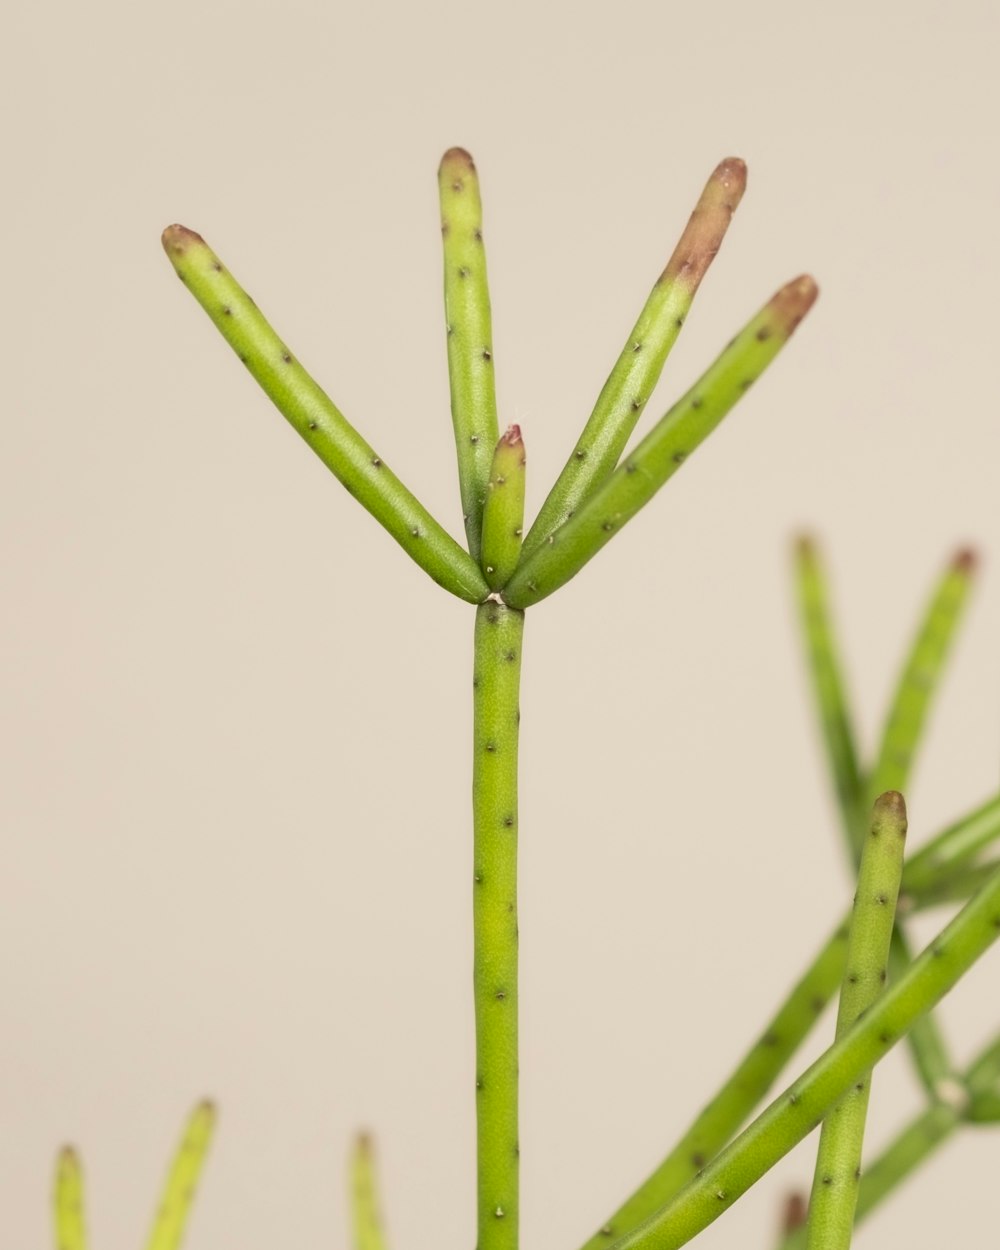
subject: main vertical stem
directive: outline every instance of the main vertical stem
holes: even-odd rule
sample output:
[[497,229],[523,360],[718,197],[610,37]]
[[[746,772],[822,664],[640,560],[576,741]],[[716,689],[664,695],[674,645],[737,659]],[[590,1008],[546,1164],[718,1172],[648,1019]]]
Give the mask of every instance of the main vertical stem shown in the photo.
[[478,1250],[517,1250],[519,1214],[517,916],[517,774],[520,671],[524,613],[491,600],[478,607],[475,626],[473,807],[474,811],[474,985],[476,1033],[477,1187]]

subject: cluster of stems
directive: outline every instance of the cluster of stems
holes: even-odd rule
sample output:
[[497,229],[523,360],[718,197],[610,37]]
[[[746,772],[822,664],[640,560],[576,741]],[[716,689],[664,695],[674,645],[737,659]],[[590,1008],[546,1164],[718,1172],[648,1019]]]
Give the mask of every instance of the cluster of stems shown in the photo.
[[[444,154],[439,173],[447,354],[465,546],[459,544],[406,487],[316,383],[201,236],[178,224],[165,230],[162,243],[179,277],[277,408],[339,480],[436,583],[476,608],[473,653],[473,981],[476,1028],[477,1250],[517,1250],[519,1235],[517,811],[519,688],[525,612],[574,577],[681,468],[782,349],[817,297],[816,284],[806,275],[788,282],[757,312],[702,375],[630,449],[629,442],[746,188],[744,162],[729,157],[714,169],[672,254],[655,283],[575,444],[530,529],[524,529],[525,449],[520,427],[499,428],[494,381],[494,349],[479,182],[472,157],[457,147]],[[952,564],[903,674],[875,763],[866,771],[858,760],[826,603],[825,584],[812,546],[801,545],[798,582],[813,679],[852,865],[859,873],[855,908],[841,921],[741,1062],[659,1166],[587,1241],[583,1249],[664,1250],[685,1244],[722,1213],[805,1135],[824,1123],[809,1215],[800,1201],[786,1212],[787,1245],[808,1237],[808,1250],[839,1250],[849,1244],[855,1216],[866,1212],[961,1122],[997,1118],[1000,1041],[963,1073],[956,1073],[929,1012],[1000,934],[1000,869],[983,855],[1000,834],[1000,798],[995,798],[931,841],[904,867],[905,785],[934,686],[963,601],[973,562],[964,554]],[[907,1034],[933,1104],[858,1184],[870,1071]],[[172,1175],[149,1250],[176,1250],[211,1123],[210,1109],[198,1109]],[[356,1250],[385,1250],[372,1151],[367,1137],[358,1140],[351,1165]],[[838,988],[841,1000],[835,1040],[822,1056],[741,1131]],[[78,1165],[68,1153],[59,1164],[56,1207],[60,1250],[85,1250]],[[963,906],[927,949],[914,960],[895,916],[899,914],[957,899]]]

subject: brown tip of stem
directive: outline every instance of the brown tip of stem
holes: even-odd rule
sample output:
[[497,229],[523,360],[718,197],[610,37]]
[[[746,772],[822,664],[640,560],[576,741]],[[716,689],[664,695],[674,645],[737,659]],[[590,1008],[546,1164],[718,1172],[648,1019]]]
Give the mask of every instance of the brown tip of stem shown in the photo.
[[67,1144],[60,1149],[58,1155],[58,1164],[60,1168],[69,1169],[71,1168],[78,1169],[80,1165],[80,1157],[78,1151],[74,1146]]
[[443,175],[461,172],[468,173],[475,173],[475,164],[472,156],[467,150],[461,147],[452,147],[445,152],[440,162],[439,173]]
[[808,533],[803,532],[795,536],[793,543],[793,548],[796,556],[801,559],[814,559],[818,554],[818,545],[814,537]]
[[373,1153],[374,1147],[374,1143],[372,1135],[366,1130],[361,1130],[356,1134],[355,1141],[355,1149],[358,1154],[369,1156]]
[[790,336],[817,299],[819,290],[815,280],[809,275],[801,275],[781,288],[772,298],[766,308],[778,332]]
[[806,1223],[808,1210],[805,1196],[800,1192],[792,1192],[787,1195],[785,1199],[782,1216],[782,1233],[787,1236]]
[[659,281],[683,281],[693,295],[718,251],[736,209],[745,191],[747,174],[746,165],[740,158],[730,157],[720,162],[709,179],[682,235]]
[[953,558],[951,567],[956,571],[970,574],[975,572],[979,563],[979,556],[976,550],[970,547],[966,547],[959,550]]
[[907,812],[904,797],[900,792],[892,790],[879,795],[874,804],[873,815],[873,823],[885,819],[901,824],[905,833],[907,818]]
[[174,224],[167,227],[162,233],[161,240],[163,246],[168,255],[183,255],[189,246],[198,244],[204,245],[204,239],[197,233],[180,224]]
[[217,1107],[215,1101],[209,1098],[203,1098],[197,1105],[195,1109],[196,1113],[214,1121],[217,1116]]
[[500,443],[510,447],[515,447],[523,442],[519,424],[511,424],[500,438]]

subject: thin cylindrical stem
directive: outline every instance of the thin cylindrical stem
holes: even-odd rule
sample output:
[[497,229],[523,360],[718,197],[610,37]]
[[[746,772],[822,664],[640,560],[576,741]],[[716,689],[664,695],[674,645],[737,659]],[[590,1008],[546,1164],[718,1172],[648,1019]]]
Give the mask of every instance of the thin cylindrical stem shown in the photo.
[[437,583],[467,602],[480,603],[489,592],[478,566],[390,470],[289,351],[250,298],[199,234],[175,224],[163,232],[163,246],[177,273],[254,378],[289,423],[345,487]]
[[500,590],[512,574],[517,564],[522,543],[525,489],[525,450],[519,426],[511,425],[499,441],[494,454],[483,517],[482,550],[482,565],[485,577],[492,590]]
[[572,452],[525,539],[525,554],[530,554],[571,516],[588,494],[612,472],[661,375],[666,360],[690,310],[701,281],[717,253],[746,187],[746,165],[738,158],[726,158],[714,170],[669,261],[652,290]]
[[474,812],[473,899],[476,1062],[478,1250],[516,1250],[518,1244],[519,1198],[518,1074],[517,783],[519,699],[523,614],[492,600],[477,608],[475,631],[473,804]]
[[[902,796],[891,791],[876,800],[870,832],[863,847],[849,938],[846,968],[840,998],[835,1036],[841,1037],[882,994],[887,978],[887,964],[902,870],[907,818]],[[852,1239],[871,1077],[866,1073],[828,1113],[823,1121],[809,1206],[807,1250],[847,1250]]]
[[781,350],[818,295],[816,283],[805,275],[784,286],[735,338],[702,377],[578,509],[574,515],[523,560],[502,593],[506,603],[523,609],[541,600],[572,578],[660,489],[715,428]]
[[665,1159],[585,1244],[582,1250],[602,1250],[638,1226],[680,1192],[726,1144],[764,1098],[772,1084],[804,1040],[842,980],[846,956],[848,928],[846,919],[833,933],[732,1074],[698,1115]]
[[671,1202],[618,1244],[620,1250],[676,1250],[711,1223],[816,1126],[850,1087],[872,1069],[912,1026],[914,1021],[933,1007],[1000,936],[1000,872],[964,908],[913,963],[898,982],[886,991],[860,1020],[785,1091]]
[[215,1125],[216,1113],[212,1103],[204,1101],[195,1108],[188,1121],[168,1174],[151,1233],[147,1241],[147,1250],[178,1250],[182,1243],[198,1181],[201,1174]]
[[832,621],[826,577],[816,546],[804,537],[796,546],[795,557],[796,587],[809,672],[829,765],[845,835],[852,847],[856,844],[856,832],[862,807],[864,787],[856,746],[856,739],[845,688],[835,632]]
[[57,1161],[53,1197],[53,1212],[56,1250],[87,1250],[88,1244],[86,1226],[82,1169],[79,1157],[71,1147],[66,1147],[60,1153]]
[[463,514],[470,553],[477,564],[480,560],[482,518],[493,451],[499,437],[494,376],[492,320],[482,228],[482,211],[478,175],[471,155],[462,148],[452,148],[444,155],[438,172],[444,261],[444,284],[449,380]]
[[362,1134],[356,1139],[351,1159],[351,1193],[352,1227],[355,1250],[386,1250],[386,1241],[382,1222],[373,1145],[369,1136]]
[[958,869],[968,866],[973,859],[1000,837],[1000,795],[997,795],[957,822],[912,856],[907,863],[905,873],[905,886],[908,891],[934,891]]

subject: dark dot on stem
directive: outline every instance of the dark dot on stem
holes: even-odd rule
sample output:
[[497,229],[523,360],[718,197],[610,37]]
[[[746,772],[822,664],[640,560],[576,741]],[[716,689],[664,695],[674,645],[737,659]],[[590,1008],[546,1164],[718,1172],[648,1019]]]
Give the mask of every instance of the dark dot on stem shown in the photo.
[[637,467],[634,462],[628,461],[625,466],[627,474],[632,474],[637,471]]
[[856,1167],[854,1174],[854,1180],[860,1180],[861,1176],[861,1169],[860,1165]]
[[282,353],[282,361],[287,364],[291,363],[292,359],[291,355],[286,351]]
[[318,428],[318,423],[314,420],[308,421],[308,426],[309,430],[314,431]]
[[588,453],[586,448],[578,448],[575,453],[575,457],[578,461],[582,461],[586,459]]
[[464,266],[459,268],[458,273],[459,277],[464,280],[469,276],[470,272],[469,268]]
[[508,902],[507,909],[508,913],[514,913],[514,902]]
[[489,362],[492,358],[491,352],[489,348],[484,348],[482,352],[482,356],[483,360]]
[[740,381],[739,388],[743,393],[748,390],[753,383],[754,379],[752,378],[745,378]]
[[461,179],[457,179],[451,183],[451,188],[453,192],[461,192],[464,188],[464,181]]
[[248,359],[246,355],[241,353],[238,358],[242,363],[246,364]]
[[702,398],[697,396],[693,397],[690,403],[692,409],[697,410],[702,407],[704,402]]
[[932,948],[932,953],[935,958],[943,958],[946,953],[946,949],[941,943],[936,943]]
[[717,1190],[715,1193],[716,1198],[720,1201],[725,1201],[727,1196],[725,1191],[721,1190]]
[[772,336],[773,330],[768,326],[761,326],[757,331],[755,336],[758,341],[762,342],[767,340]]
[[373,467],[378,468],[382,467],[382,462],[380,458],[376,456],[371,461]]
[[637,353],[642,350],[644,344],[640,341],[633,342],[632,349],[633,353]]
[[419,527],[414,526],[410,531],[412,536],[416,538],[420,538],[421,534]]
[[762,1044],[767,1047],[772,1047],[777,1046],[780,1040],[779,1035],[771,1030],[763,1035],[762,1040]]
[[614,528],[614,523],[611,521],[607,521],[602,524],[602,529],[606,532],[611,532]]
[[863,1080],[856,1083],[854,1087],[857,1092],[863,1092],[865,1088],[865,1083]]
[[675,320],[675,326],[680,329],[684,323],[684,316],[678,316]]
[[474,445],[478,444],[479,440],[479,436],[474,434],[469,437],[470,444]]
[[446,328],[446,332],[447,336],[451,336],[453,334],[454,330],[453,326],[447,323]]
[[887,980],[888,974],[886,968],[882,968],[879,973],[879,980],[881,984],[885,984]]
[[640,410],[642,406],[642,400],[637,398],[632,401],[630,405],[632,411],[636,412]]
[[601,1235],[607,1237],[613,1236],[614,1232],[614,1227],[609,1224],[602,1227],[600,1231]]
[[790,1105],[795,1106],[799,1103],[799,1097],[796,1093],[789,1094],[789,1101]]
[[506,828],[512,828],[514,824],[514,819],[512,815],[506,815],[503,820],[503,826]]
[[217,272],[222,272],[223,268],[222,264],[218,260],[214,260],[212,264],[212,269]]
[[822,1177],[822,1184],[826,1186],[831,1185],[833,1181],[833,1177],[827,1174]]
[[858,974],[853,972],[848,975],[847,980],[850,984],[855,985],[858,983],[859,979]]
[[447,237],[450,230],[450,225],[447,220],[443,220],[441,224],[441,232],[443,237]]
[[824,999],[819,995],[811,997],[809,1004],[810,1008],[817,1014],[824,1010],[826,1004]]
[[474,873],[474,882],[477,884],[481,884],[483,880],[483,877],[481,873]]
[[485,748],[486,752],[491,753],[495,753],[497,749],[495,743],[491,741],[486,743]]
[[691,1163],[693,1167],[699,1170],[705,1166],[706,1158],[702,1152],[698,1151],[692,1153],[691,1158]]
[[888,898],[886,894],[883,892],[876,895],[876,901],[878,904],[883,906],[887,904]]
[[517,654],[515,650],[511,649],[506,652],[503,657],[506,662],[514,662],[517,658]]
[[672,458],[674,463],[680,465],[686,460],[688,453],[683,450],[674,451]]
[[879,1034],[879,1042],[887,1046],[892,1040],[892,1035],[889,1031],[884,1031]]
[[222,312],[224,316],[231,317],[232,315],[232,311],[231,307],[227,305],[222,305]]
[[503,1001],[507,999],[507,994],[505,990],[501,989],[495,992],[495,999],[498,1001]]
[[473,236],[474,240],[481,243],[483,239],[483,234],[481,228],[475,228]]

